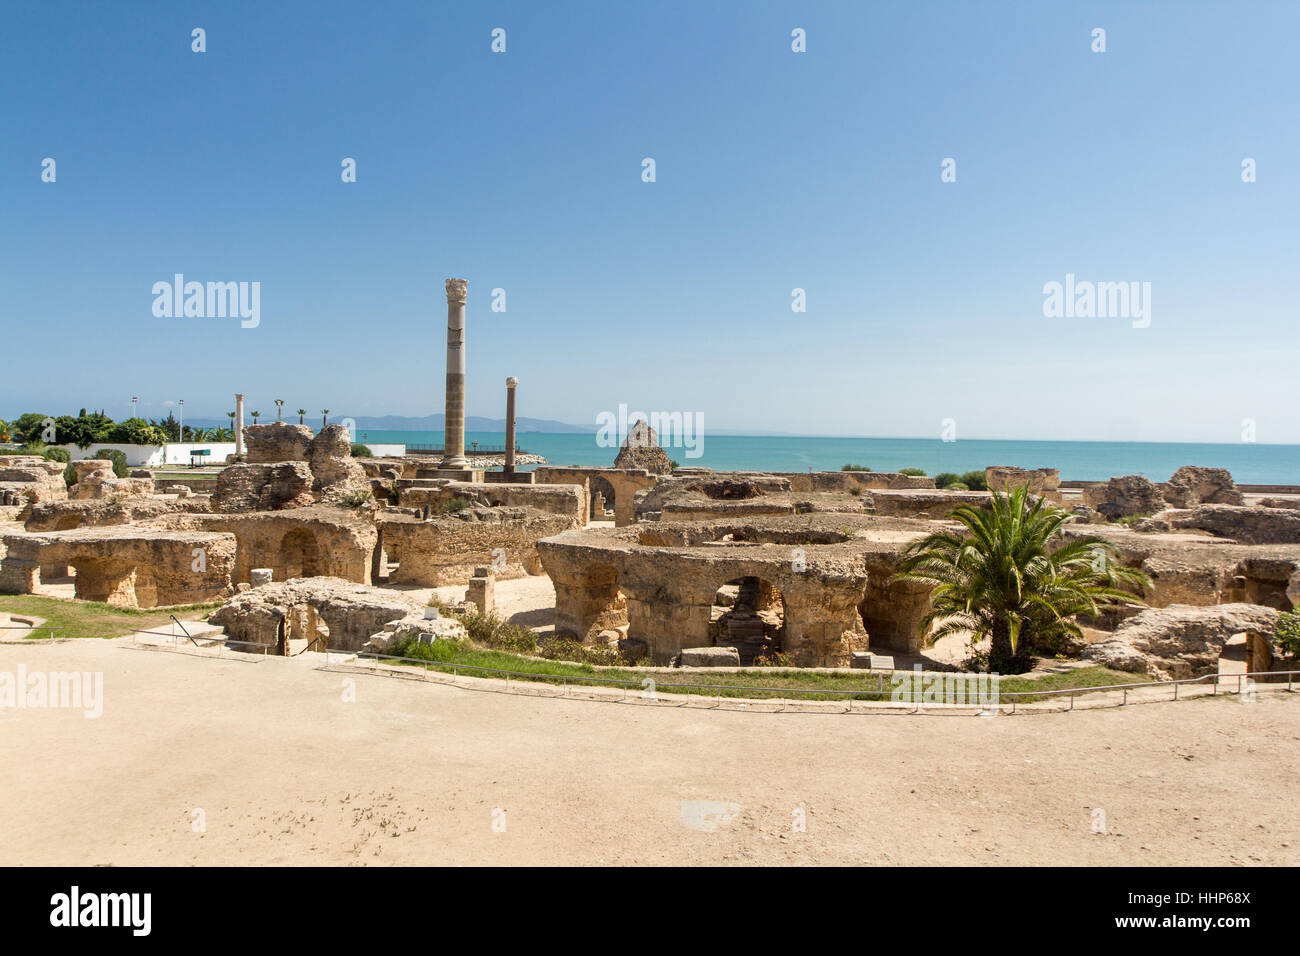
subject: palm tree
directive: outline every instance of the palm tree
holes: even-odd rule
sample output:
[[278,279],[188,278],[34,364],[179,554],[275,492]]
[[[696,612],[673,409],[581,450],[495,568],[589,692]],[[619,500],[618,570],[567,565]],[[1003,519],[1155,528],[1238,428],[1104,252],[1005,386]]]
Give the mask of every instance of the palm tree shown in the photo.
[[1122,565],[1116,545],[1092,535],[1065,542],[1064,527],[1072,515],[1040,498],[1032,501],[1026,488],[1021,487],[1008,494],[994,493],[989,510],[963,505],[951,514],[965,526],[965,533],[936,532],[910,545],[899,564],[898,577],[932,585],[932,609],[921,624],[923,632],[936,623],[931,639],[968,631],[973,644],[990,637],[989,671],[1004,673],[1013,668],[1024,637],[1039,645],[1067,636],[1082,637],[1075,614],[1097,615],[1104,607],[1144,602],[1121,586],[1144,590],[1152,587],[1149,577],[1139,570]]
[[231,425],[230,426],[233,431],[236,412],[232,411],[226,412],[227,416],[230,420]]
[[323,417],[323,427],[327,427],[327,418],[330,411],[329,409],[323,409],[321,410]]
[[281,421],[281,410],[285,400],[279,399],[275,399],[274,402],[277,408],[277,422]]
[[251,416],[255,425],[257,421],[260,415],[260,411],[255,410],[251,412]]
[[305,409],[300,408],[295,411],[299,416],[300,420],[299,423],[301,426],[304,422],[304,417],[306,413]]

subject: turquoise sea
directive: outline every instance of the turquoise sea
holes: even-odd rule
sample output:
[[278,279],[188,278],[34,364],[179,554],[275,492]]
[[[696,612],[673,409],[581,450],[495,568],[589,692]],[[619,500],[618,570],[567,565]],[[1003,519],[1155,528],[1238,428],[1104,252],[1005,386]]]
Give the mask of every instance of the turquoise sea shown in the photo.
[[[1063,480],[1103,480],[1116,475],[1141,474],[1155,481],[1165,481],[1179,467],[1186,464],[1227,468],[1240,484],[1300,484],[1300,445],[1013,441],[870,438],[705,435],[700,457],[689,458],[684,448],[667,448],[669,455],[681,465],[708,467],[717,470],[756,470],[779,471],[837,470],[844,464],[861,464],[880,471],[895,471],[904,467],[918,467],[933,475],[943,472],[960,473],[993,465],[1059,468]],[[617,449],[598,446],[595,434],[560,434],[529,432],[518,434],[520,450],[544,456],[554,465],[611,465]],[[358,440],[442,446],[442,431],[387,431],[358,429]],[[466,434],[467,450],[473,440],[483,447],[504,447],[504,433],[476,432]]]

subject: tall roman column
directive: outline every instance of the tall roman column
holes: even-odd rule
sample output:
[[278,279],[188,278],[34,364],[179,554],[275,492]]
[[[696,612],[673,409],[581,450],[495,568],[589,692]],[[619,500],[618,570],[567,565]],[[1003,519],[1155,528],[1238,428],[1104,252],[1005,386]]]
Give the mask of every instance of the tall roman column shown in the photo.
[[466,362],[466,344],[465,339],[467,279],[445,279],[447,302],[447,352],[444,439],[444,456],[438,467],[445,469],[467,469],[470,465],[464,454],[464,429]]
[[516,421],[515,421],[517,377],[507,377],[506,382],[507,391],[506,412],[506,443],[505,460],[503,471],[509,474],[514,473],[515,467]]
[[240,393],[236,393],[235,397],[236,401],[236,409],[235,432],[236,454],[242,456],[244,453],[244,436],[243,432],[244,424],[244,394]]

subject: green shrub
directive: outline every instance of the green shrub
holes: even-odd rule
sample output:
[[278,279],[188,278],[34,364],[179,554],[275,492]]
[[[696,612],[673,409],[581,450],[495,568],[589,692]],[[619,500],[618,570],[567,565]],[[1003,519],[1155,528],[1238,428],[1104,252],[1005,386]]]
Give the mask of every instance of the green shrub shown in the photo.
[[967,472],[960,476],[960,481],[967,486],[969,490],[978,491],[988,491],[985,472],[982,470],[976,470]]
[[914,468],[904,468],[899,470],[899,474],[913,476],[926,476],[925,470],[912,467]]
[[351,443],[351,457],[361,457],[368,458],[373,457],[371,449],[364,444],[358,443]]
[[166,443],[167,437],[165,430],[140,418],[131,418],[119,423],[109,425],[98,433],[95,440],[106,443],[159,446]]
[[773,650],[768,654],[759,656],[754,659],[753,665],[757,667],[792,667],[797,666],[796,662],[792,656],[784,652]]
[[441,504],[437,509],[440,514],[448,514],[462,511],[470,506],[470,502],[464,497],[457,496]]
[[405,639],[392,643],[384,653],[391,656],[432,661],[451,661],[469,648],[469,642],[462,639],[440,639],[429,642],[422,642],[414,635]]
[[844,464],[840,470],[844,472],[869,472],[873,470],[870,467],[859,464]]
[[960,481],[956,481],[946,486],[947,490],[958,491],[969,491],[970,489],[966,484]]
[[1151,513],[1142,513],[1138,514],[1121,516],[1115,520],[1115,523],[1127,527],[1131,527],[1151,516]]
[[528,628],[504,620],[494,613],[484,615],[473,609],[465,611],[449,611],[434,598],[428,604],[442,608],[447,615],[455,618],[465,625],[471,643],[480,647],[523,655],[583,664],[617,666],[636,662],[626,660],[616,648],[605,645],[592,646],[570,639],[550,637],[540,641],[535,633]]
[[625,663],[617,648],[606,645],[589,646],[577,641],[551,637],[542,642],[538,652],[540,656],[547,659],[607,666],[615,666]]
[[537,653],[539,648],[536,635],[529,629],[507,622],[493,613],[485,615],[475,610],[450,615],[460,620],[465,626],[471,641],[481,646],[523,654],[532,655]]
[[66,449],[55,447],[46,447],[43,451],[43,457],[49,461],[57,461],[65,464],[70,462],[70,454]]
[[1288,657],[1300,657],[1300,613],[1282,612],[1279,616],[1277,628],[1277,636],[1278,642]]
[[113,471],[116,478],[125,478],[128,474],[128,467],[125,454],[121,451],[117,449],[103,449],[91,457],[96,460],[110,460],[113,464]]
[[340,503],[347,507],[356,509],[364,507],[371,503],[374,499],[373,493],[368,489],[357,489],[346,493],[339,498]]
[[77,475],[75,467],[70,463],[65,466],[63,476],[66,486],[70,488],[77,483]]
[[936,487],[941,489],[946,488],[961,480],[959,474],[948,472],[944,472],[935,476]]

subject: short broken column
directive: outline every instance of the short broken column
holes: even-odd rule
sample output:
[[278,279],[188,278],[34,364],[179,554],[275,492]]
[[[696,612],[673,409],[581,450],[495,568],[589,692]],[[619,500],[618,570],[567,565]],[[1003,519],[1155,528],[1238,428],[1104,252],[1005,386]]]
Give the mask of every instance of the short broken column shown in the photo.
[[236,401],[235,433],[236,453],[237,456],[243,456],[245,451],[244,444],[243,424],[244,420],[244,393],[236,393],[235,397]]
[[494,610],[494,583],[495,577],[492,568],[487,566],[477,566],[469,583],[466,600],[475,605],[481,615],[487,616],[492,614]]
[[273,569],[267,568],[255,568],[250,570],[250,584],[255,587],[271,583],[273,579]]

